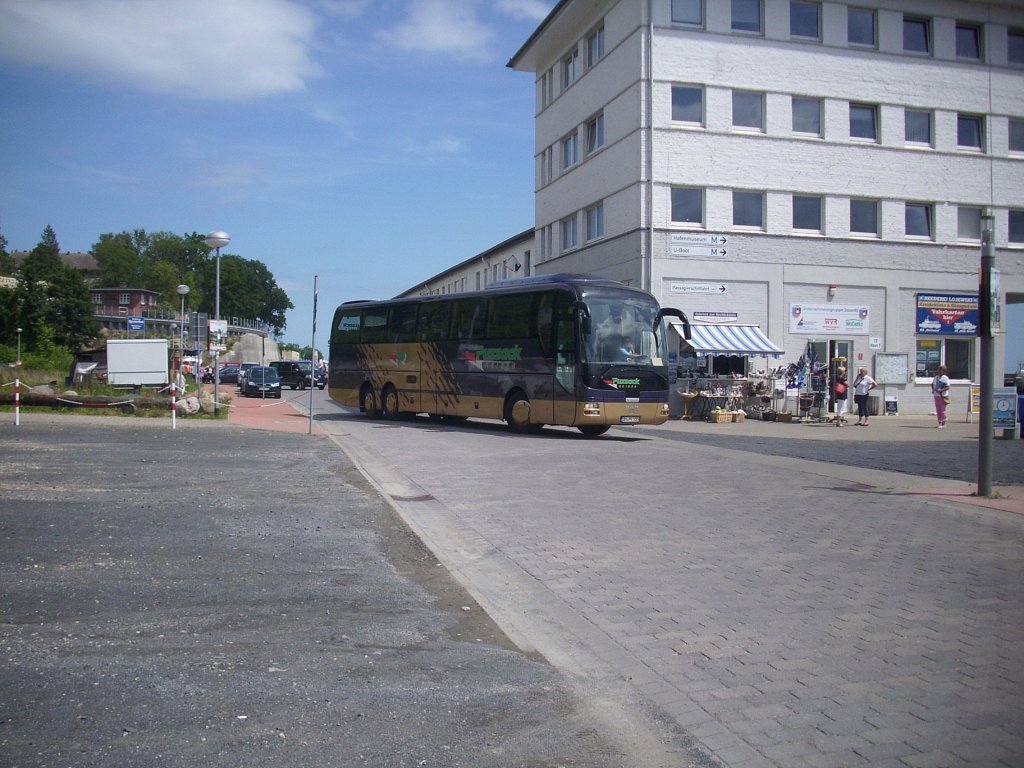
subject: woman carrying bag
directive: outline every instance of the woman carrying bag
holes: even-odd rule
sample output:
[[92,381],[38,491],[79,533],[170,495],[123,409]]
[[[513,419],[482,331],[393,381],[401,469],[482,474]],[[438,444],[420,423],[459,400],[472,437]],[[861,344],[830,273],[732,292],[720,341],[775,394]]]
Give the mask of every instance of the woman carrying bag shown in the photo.
[[935,406],[938,423],[938,428],[944,428],[947,420],[947,407],[950,402],[950,382],[945,366],[940,365],[937,370],[931,385]]
[[858,426],[868,426],[869,411],[868,404],[869,392],[877,386],[877,382],[868,374],[867,368],[861,367],[858,371],[858,375],[855,380],[854,385],[854,393],[858,411]]
[[845,368],[839,367],[836,372],[836,375],[833,387],[834,391],[835,411],[835,416],[836,426],[844,426],[846,422],[845,413],[847,409],[848,401],[848,385]]

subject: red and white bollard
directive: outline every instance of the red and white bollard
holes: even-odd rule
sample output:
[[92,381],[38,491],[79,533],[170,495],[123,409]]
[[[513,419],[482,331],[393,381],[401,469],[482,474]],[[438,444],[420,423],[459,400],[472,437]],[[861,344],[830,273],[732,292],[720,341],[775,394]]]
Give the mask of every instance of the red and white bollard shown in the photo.
[[15,380],[14,399],[15,425],[20,427],[20,381],[17,377]]
[[172,420],[172,430],[176,428],[176,384],[172,381],[170,389],[171,393],[170,404]]

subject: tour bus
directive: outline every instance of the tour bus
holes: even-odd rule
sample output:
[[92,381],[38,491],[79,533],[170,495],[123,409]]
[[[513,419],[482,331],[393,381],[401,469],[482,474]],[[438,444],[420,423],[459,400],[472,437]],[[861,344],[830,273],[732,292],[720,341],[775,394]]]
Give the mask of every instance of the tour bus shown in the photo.
[[333,400],[378,419],[425,413],[435,418],[504,420],[515,432],[534,432],[546,425],[573,426],[587,436],[602,435],[613,425],[662,424],[669,418],[666,316],[678,317],[688,338],[689,322],[679,309],[661,309],[651,293],[613,281],[589,276],[557,274],[499,281],[482,291],[377,301],[356,301],[343,304],[335,311],[330,339],[328,391]]

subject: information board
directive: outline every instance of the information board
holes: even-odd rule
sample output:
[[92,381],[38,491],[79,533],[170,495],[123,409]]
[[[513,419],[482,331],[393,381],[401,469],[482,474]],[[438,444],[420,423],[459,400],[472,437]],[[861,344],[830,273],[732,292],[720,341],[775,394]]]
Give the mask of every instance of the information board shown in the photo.
[[874,378],[880,384],[906,384],[909,379],[909,356],[904,353],[876,353],[874,357]]

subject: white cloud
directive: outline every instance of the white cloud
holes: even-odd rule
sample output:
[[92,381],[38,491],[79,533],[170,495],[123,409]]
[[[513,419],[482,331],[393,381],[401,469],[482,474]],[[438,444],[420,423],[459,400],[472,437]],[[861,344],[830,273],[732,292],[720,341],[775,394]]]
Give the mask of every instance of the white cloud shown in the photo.
[[288,0],[105,0],[0,0],[0,56],[24,64],[80,74],[93,80],[125,84],[145,90],[203,99],[245,100],[304,89],[306,79],[323,74],[309,54],[317,22],[311,11]]
[[491,59],[493,54],[489,46],[494,36],[494,31],[476,18],[477,4],[460,0],[414,0],[408,4],[409,14],[406,21],[388,30],[379,32],[378,39],[403,50],[437,53],[471,59]]
[[496,0],[495,5],[496,10],[506,14],[517,20],[534,21],[539,22],[546,18],[555,5],[554,0]]

